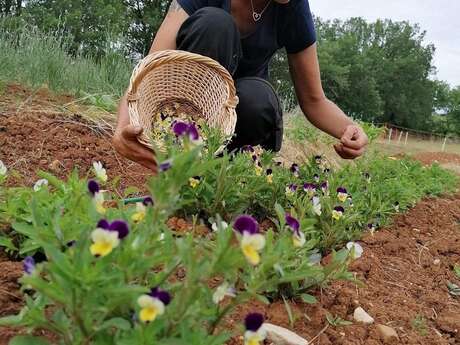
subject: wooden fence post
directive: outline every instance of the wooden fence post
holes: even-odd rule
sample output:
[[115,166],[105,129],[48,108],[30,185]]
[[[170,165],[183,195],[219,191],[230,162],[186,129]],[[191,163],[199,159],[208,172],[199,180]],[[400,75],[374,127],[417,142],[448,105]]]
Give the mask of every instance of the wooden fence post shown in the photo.
[[400,131],[400,134],[398,138],[398,144],[400,144],[403,133],[403,131]]
[[391,127],[390,129],[388,138],[388,142],[390,145],[391,141],[392,133],[393,129]]
[[447,139],[447,135],[444,139],[442,147],[442,152],[446,151],[445,150],[446,143]]
[[405,141],[404,145],[407,146],[408,138],[408,134],[409,134],[407,130],[405,138]]

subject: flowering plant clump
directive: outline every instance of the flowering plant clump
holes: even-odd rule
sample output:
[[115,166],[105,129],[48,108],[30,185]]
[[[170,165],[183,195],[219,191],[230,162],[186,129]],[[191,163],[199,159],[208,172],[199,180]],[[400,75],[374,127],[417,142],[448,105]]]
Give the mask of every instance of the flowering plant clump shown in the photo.
[[[425,193],[438,193],[453,184],[451,176],[438,168],[423,169],[413,161],[363,160],[337,171],[327,171],[324,158],[312,160],[311,164],[298,166],[299,178],[291,168],[275,163],[273,154],[251,147],[231,154],[220,150],[223,136],[204,127],[200,128],[188,121],[178,120],[165,125],[165,147],[157,152],[160,173],[148,181],[149,198],[134,198],[133,205],[120,198],[121,193],[111,193],[111,183],[99,177],[88,182],[74,172],[64,182],[45,172],[38,172],[39,178],[48,180],[49,188],[42,187],[36,192],[31,188],[0,188],[0,222],[11,225],[11,235],[0,235],[0,243],[10,253],[24,257],[24,273],[20,280],[26,292],[24,306],[20,314],[0,318],[0,325],[24,326],[32,330],[47,329],[60,345],[146,344],[224,344],[232,334],[222,328],[222,321],[237,306],[251,300],[268,301],[295,298],[312,304],[315,300],[308,290],[337,279],[355,280],[353,274],[347,271],[347,263],[363,254],[359,244],[354,241],[368,224],[382,224],[394,211],[394,199],[404,209]],[[248,345],[261,345],[265,337],[261,316],[247,316],[244,340]],[[210,231],[185,233],[166,225],[172,216],[190,219],[193,230],[208,224]],[[347,197],[344,202],[332,192],[346,186]],[[38,253],[47,260],[36,264],[32,257]],[[333,253],[327,263],[320,261],[324,252]],[[372,175],[371,183],[362,177],[362,170]],[[25,338],[29,345],[39,340],[31,335]],[[259,221],[268,219],[270,226],[259,226]],[[304,191],[302,181],[314,181]],[[104,183],[106,191],[101,190],[99,183]]]

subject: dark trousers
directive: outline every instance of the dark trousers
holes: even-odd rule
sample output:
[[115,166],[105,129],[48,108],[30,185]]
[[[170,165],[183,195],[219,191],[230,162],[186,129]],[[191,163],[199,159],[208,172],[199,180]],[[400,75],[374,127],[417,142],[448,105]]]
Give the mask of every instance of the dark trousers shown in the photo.
[[[239,103],[236,109],[237,115],[237,121],[235,135],[228,146],[229,152],[245,145],[260,145],[266,150],[279,151],[281,147],[283,131],[282,111],[278,96],[269,82],[261,78],[248,76],[235,81]],[[239,61],[242,56],[242,51],[239,31],[231,15],[222,9],[211,7],[206,7],[197,11],[184,22],[177,35],[177,49],[195,53],[210,57],[217,61],[233,75],[237,69]]]

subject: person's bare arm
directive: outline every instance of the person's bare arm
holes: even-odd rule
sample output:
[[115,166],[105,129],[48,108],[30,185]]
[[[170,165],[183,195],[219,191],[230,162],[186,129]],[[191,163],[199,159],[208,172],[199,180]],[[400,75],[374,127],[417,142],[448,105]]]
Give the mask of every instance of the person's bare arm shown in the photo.
[[340,140],[340,142],[333,147],[342,158],[350,159],[358,157],[362,155],[368,142],[367,136],[362,129],[344,114],[342,110],[325,96],[321,83],[320,70],[317,55],[316,44],[315,44],[298,53],[288,55],[289,65],[299,104],[303,112],[312,124],[323,131]]
[[[117,152],[129,159],[138,163],[150,169],[155,173],[157,170],[157,165],[153,151],[138,142],[137,137],[142,131],[142,127],[136,127],[130,124],[126,94],[120,100],[118,111],[118,117],[117,126],[113,138],[113,144]],[[176,49],[176,40],[177,34],[182,24],[188,17],[187,13],[182,9],[176,0],[173,0],[167,14],[156,35],[150,50],[149,54],[161,50]]]

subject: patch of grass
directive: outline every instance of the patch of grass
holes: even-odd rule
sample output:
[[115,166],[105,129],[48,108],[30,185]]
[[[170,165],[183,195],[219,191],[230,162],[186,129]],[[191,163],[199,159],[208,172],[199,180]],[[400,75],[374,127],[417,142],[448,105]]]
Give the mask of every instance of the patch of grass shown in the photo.
[[419,314],[411,321],[411,324],[413,328],[419,335],[423,336],[427,336],[428,334],[428,329],[427,322],[424,316]]
[[3,82],[16,82],[33,87],[39,87],[46,86],[55,92],[72,94],[79,97],[90,94],[96,97],[121,96],[128,84],[132,69],[133,63],[124,57],[120,52],[110,51],[98,61],[80,55],[72,56],[67,53],[66,47],[68,43],[65,38],[50,34],[44,34],[34,29],[27,27],[12,29],[4,22],[0,21],[0,75]]

